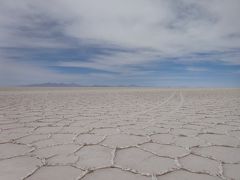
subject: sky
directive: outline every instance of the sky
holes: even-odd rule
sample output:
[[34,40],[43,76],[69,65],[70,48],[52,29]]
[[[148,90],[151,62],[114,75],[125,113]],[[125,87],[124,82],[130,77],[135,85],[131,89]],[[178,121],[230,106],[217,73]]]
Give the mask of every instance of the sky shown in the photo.
[[119,86],[126,85],[169,87],[240,87],[240,0],[234,0],[101,0],[0,0],[0,86],[10,86],[45,83],[75,83],[83,85],[102,85]]

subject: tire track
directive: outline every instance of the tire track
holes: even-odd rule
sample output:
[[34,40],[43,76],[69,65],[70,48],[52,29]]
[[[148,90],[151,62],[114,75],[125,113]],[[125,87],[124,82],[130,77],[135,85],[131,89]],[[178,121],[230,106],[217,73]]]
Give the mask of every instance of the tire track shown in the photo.
[[[184,102],[185,101],[183,96],[182,93],[183,92],[179,92],[177,93],[173,94],[175,95],[170,99],[165,103],[163,104],[166,104],[168,102],[173,99],[173,97],[175,96],[179,96],[180,100],[176,107],[168,112],[168,113],[162,116],[161,115],[161,119],[162,119],[166,120],[169,116],[177,112],[182,106]],[[158,119],[152,118],[146,123],[151,123],[151,125],[155,124],[157,120]]]

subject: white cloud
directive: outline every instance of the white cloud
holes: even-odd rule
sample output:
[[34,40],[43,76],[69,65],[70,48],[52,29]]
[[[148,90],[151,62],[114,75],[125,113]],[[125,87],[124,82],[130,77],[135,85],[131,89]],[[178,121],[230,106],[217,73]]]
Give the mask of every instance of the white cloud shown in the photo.
[[[87,61],[84,59],[68,59],[58,62],[57,66],[76,67],[84,67],[121,73],[130,73],[137,70],[134,66],[152,64],[150,63],[173,58],[177,58],[182,60],[186,57],[185,62],[202,60],[211,61],[219,61],[232,64],[240,64],[240,57],[239,53],[240,45],[240,0],[202,0],[200,1],[192,0],[124,0],[27,0],[15,1],[17,0],[2,0],[0,3],[0,48],[62,48],[78,46],[79,44],[88,46],[95,45],[102,47],[116,47],[130,51],[114,51],[110,53],[102,55],[96,54]],[[209,56],[199,56],[194,53],[209,53]],[[50,73],[51,77],[55,72],[48,71],[46,74]],[[0,55],[0,63],[5,58]],[[212,56],[211,52],[216,52]]]
[[[12,44],[18,40],[25,41],[18,35],[24,32],[19,32],[19,27],[31,30],[38,37],[32,37],[47,41],[47,43],[53,43],[57,39],[52,39],[46,36],[59,30],[64,35],[74,38],[78,38],[85,43],[89,43],[93,42],[100,43],[107,43],[125,47],[138,48],[150,48],[159,51],[163,55],[180,55],[197,51],[214,50],[225,50],[231,48],[240,48],[240,42],[239,40],[240,24],[238,20],[240,9],[240,1],[236,0],[204,0],[200,1],[190,0],[181,0],[177,1],[169,0],[161,0],[157,1],[151,0],[101,0],[97,1],[93,0],[47,0],[24,0],[20,1],[8,0],[3,0],[0,4],[1,9],[0,13],[1,17],[0,23],[1,27],[0,34],[1,38],[9,37],[0,42],[8,42]],[[26,34],[26,43],[31,42],[31,38],[28,39]]]

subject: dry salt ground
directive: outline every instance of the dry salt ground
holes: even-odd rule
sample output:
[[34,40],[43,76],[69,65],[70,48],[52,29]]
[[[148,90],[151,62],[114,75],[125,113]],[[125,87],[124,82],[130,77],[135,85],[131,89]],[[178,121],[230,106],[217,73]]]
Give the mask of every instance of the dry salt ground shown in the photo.
[[240,89],[161,89],[139,88],[15,88],[5,89],[1,88],[0,93],[0,180],[16,180],[20,179],[29,180],[116,180],[228,180],[240,180]]

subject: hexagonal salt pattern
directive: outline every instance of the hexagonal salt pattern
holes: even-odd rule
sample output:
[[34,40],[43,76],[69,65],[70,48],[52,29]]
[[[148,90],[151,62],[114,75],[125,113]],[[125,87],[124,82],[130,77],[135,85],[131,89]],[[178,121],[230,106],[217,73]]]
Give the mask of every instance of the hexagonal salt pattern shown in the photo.
[[240,180],[240,89],[162,89],[140,88],[60,88],[27,89],[21,88],[18,89],[0,89],[0,179],[7,180],[23,179],[28,180],[45,180],[54,179],[63,180],[67,179],[88,180],[123,180],[203,180]]

